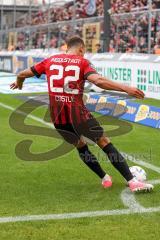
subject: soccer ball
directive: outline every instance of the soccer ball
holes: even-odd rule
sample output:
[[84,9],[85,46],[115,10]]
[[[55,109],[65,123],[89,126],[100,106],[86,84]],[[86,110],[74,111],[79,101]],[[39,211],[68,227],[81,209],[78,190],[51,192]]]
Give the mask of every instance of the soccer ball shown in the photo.
[[129,168],[131,169],[130,170],[132,174],[137,180],[142,181],[146,181],[147,177],[147,175],[144,169],[138,166],[133,166]]

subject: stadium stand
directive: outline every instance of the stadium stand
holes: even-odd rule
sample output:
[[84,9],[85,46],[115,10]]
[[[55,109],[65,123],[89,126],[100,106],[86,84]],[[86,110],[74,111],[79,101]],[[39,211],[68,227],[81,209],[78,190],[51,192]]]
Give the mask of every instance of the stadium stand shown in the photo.
[[[104,14],[104,8],[102,0],[96,0],[96,10],[93,15],[89,15],[86,10],[87,1],[81,0],[76,1],[76,9],[73,1],[69,1],[69,2],[62,5],[54,4],[50,5],[46,4],[39,6],[38,11],[32,11],[32,5],[31,9],[31,13],[27,12],[17,17],[16,22],[16,28],[30,27],[37,26],[41,26],[41,28],[37,31],[32,31],[31,35],[26,31],[17,31],[17,43],[12,50],[25,50],[27,47],[32,48],[45,48],[49,47],[54,48],[60,47],[66,40],[68,36],[68,33],[71,34],[73,30],[73,25],[67,22],[68,21],[74,19],[80,19],[103,16]],[[111,31],[110,52],[134,52],[147,53],[148,49],[148,15],[144,14],[139,17],[136,12],[139,12],[136,10],[147,10],[147,0],[111,0],[111,7],[110,12],[111,16]],[[152,17],[152,29],[151,40],[152,44],[151,48],[154,53],[158,52],[160,40],[160,13],[154,13]],[[48,31],[45,26],[43,29],[42,25],[61,22],[63,21],[65,22],[62,27],[57,24],[57,26],[50,30],[50,39],[48,43]],[[78,22],[75,28],[74,34],[82,36],[83,28],[83,23]],[[160,8],[160,0],[153,0],[153,9]],[[121,14],[129,13],[130,12],[134,13],[133,14],[121,17]],[[29,47],[29,40],[30,36],[32,39]],[[103,28],[101,32],[103,35]]]
[[[92,15],[88,15],[85,9],[86,9],[86,3],[82,0],[76,2],[76,11],[75,13],[74,6],[75,8],[73,1],[70,2],[60,6],[56,5],[57,6],[52,6],[49,8],[46,6],[43,11],[41,9],[36,13],[32,13],[31,17],[30,18],[29,13],[22,16],[16,21],[16,27],[18,28],[26,26],[31,26],[44,24],[51,23],[56,23],[56,22],[72,20],[75,17],[76,19],[80,19],[98,16],[102,16],[104,13],[103,1],[101,0],[97,0],[96,12]],[[68,36],[68,32],[72,32],[72,25],[68,24],[65,24],[61,29],[61,41],[59,45],[58,43],[59,33],[60,31],[58,27],[54,29],[52,33],[51,31],[51,39],[49,45],[49,47],[57,47],[67,40],[66,39]],[[48,45],[47,41],[45,41],[47,37],[47,31],[43,30],[35,34],[33,31],[32,36],[33,39],[32,44],[32,48],[43,48],[48,47]],[[18,32],[18,37],[17,50],[22,49],[22,51],[25,47],[25,46],[24,42],[26,38],[26,33],[20,32],[19,34]],[[75,34],[82,36],[82,24],[77,24],[75,31]]]
[[[27,14],[18,19],[17,18],[16,25],[18,27],[22,27],[28,25],[34,25],[51,23],[61,21],[65,21],[73,19],[75,12],[74,7],[74,2],[72,1],[65,4],[66,5],[58,6],[59,5],[54,6],[54,5],[50,7],[50,9],[46,7],[47,8],[43,10],[39,10],[36,14],[34,13],[33,12],[31,19],[31,23],[30,20],[29,15]],[[86,9],[86,5],[85,1],[81,0],[78,0],[76,4],[76,19],[83,18],[91,17],[96,16],[101,16],[104,14],[103,1],[101,0],[97,0],[97,6],[95,14],[91,15],[88,15],[85,9]],[[50,16],[48,20],[48,11]]]
[[[116,0],[112,0],[112,7],[110,11],[111,14],[123,14],[112,19],[111,29],[111,33],[110,52],[133,52],[148,53],[148,14],[144,13],[139,16],[136,12],[138,9],[141,10],[147,9],[147,0],[138,0],[128,1]],[[156,53],[156,50],[159,49],[160,35],[160,17],[159,13],[152,13],[151,39],[151,43],[152,53]],[[153,9],[160,8],[160,0],[155,0],[152,7]],[[124,13],[128,13],[131,12],[134,14],[125,16]]]

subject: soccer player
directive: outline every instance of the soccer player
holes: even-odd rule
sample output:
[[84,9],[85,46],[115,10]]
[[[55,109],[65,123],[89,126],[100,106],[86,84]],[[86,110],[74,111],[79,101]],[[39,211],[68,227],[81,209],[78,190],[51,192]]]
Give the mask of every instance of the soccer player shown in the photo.
[[16,81],[10,85],[11,89],[22,89],[24,80],[31,77],[35,76],[39,78],[42,74],[46,74],[47,78],[50,103],[50,111],[53,124],[62,137],[68,142],[76,147],[80,157],[87,166],[101,178],[103,188],[108,188],[112,186],[112,179],[101,167],[96,157],[92,154],[82,136],[84,136],[96,143],[105,153],[113,165],[127,181],[129,187],[132,192],[144,191],[151,191],[154,187],[151,185],[137,180],[132,175],[125,159],[104,134],[103,128],[100,125],[87,109],[84,104],[82,99],[83,95],[85,80],[86,80],[105,90],[111,90],[125,92],[129,95],[140,99],[144,99],[144,93],[137,88],[126,86],[122,84],[113,82],[97,73],[95,69],[89,61],[84,58],[85,50],[85,45],[82,39],[78,37],[72,37],[67,44],[67,53],[54,55],[46,59],[30,68],[20,72],[17,77]]

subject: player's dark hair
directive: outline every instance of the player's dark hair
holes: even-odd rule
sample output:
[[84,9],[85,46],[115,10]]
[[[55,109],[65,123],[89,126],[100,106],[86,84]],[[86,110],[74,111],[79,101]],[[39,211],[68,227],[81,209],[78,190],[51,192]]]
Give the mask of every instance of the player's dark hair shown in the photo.
[[77,36],[75,36],[71,38],[67,41],[67,47],[68,49],[73,47],[77,47],[81,45],[85,47],[85,45],[83,39]]

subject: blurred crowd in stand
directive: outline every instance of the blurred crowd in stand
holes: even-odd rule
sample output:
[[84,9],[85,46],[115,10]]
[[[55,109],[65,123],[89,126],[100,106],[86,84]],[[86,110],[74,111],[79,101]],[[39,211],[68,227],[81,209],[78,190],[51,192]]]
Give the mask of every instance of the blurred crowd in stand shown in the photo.
[[[111,25],[111,35],[110,48],[110,52],[135,52],[146,53],[148,52],[149,26],[149,17],[148,13],[144,13],[144,10],[148,10],[148,0],[131,0],[127,1],[119,0],[111,0],[112,6],[110,10],[110,14],[113,14]],[[151,47],[152,53],[158,53],[160,46],[160,12],[152,12],[151,29]],[[153,0],[152,9],[156,9],[160,8],[160,0]],[[136,11],[139,10],[139,13]],[[132,12],[132,14],[128,13]],[[118,14],[118,16],[115,15]]]
[[[48,27],[39,28],[39,30],[31,32],[22,31],[17,34],[17,43],[16,50],[24,50],[27,46],[30,48],[51,48],[64,47],[66,39],[73,34],[77,34],[82,36],[83,28],[83,23],[79,22],[75,24],[75,22],[65,23],[62,25],[54,24],[54,23],[71,20],[103,16],[104,14],[104,9],[103,0],[96,0],[96,4],[91,10],[88,6],[88,0],[80,0],[75,2],[73,1],[60,6],[56,5],[50,5],[52,6],[45,5],[36,13],[27,14],[17,19],[16,27],[32,26],[53,23],[48,32]],[[111,15],[111,31],[110,52],[133,52],[148,53],[148,33],[149,21],[148,14],[143,11],[148,9],[148,0],[111,0],[111,8],[109,12]],[[160,12],[152,12],[151,37],[151,47],[153,53],[158,53],[160,46]],[[153,0],[152,9],[156,9],[160,8],[160,0]],[[132,14],[128,13],[132,12]],[[103,32],[102,37],[103,39]]]
[[[74,19],[81,19],[94,17],[103,16],[104,12],[103,0],[96,0],[96,4],[92,12],[88,9],[88,0],[80,0],[75,2],[70,0],[70,2],[60,6],[56,5],[51,5],[49,8],[49,5],[44,5],[43,10],[41,9],[36,13],[32,13],[24,15],[18,19],[17,19],[16,23],[16,27],[20,28],[21,27],[39,25],[51,23],[55,23]],[[47,28],[45,27],[35,33],[35,32],[29,34],[22,32],[18,33],[17,40],[17,44],[16,49],[19,50],[23,49],[30,44],[30,48],[43,48],[50,47],[54,48],[58,47],[63,46],[66,39],[73,33],[82,36],[83,27],[83,23],[79,23],[75,24],[76,23],[64,23],[62,27],[62,25],[58,25],[51,27],[49,33]],[[51,40],[48,43],[48,37]]]

